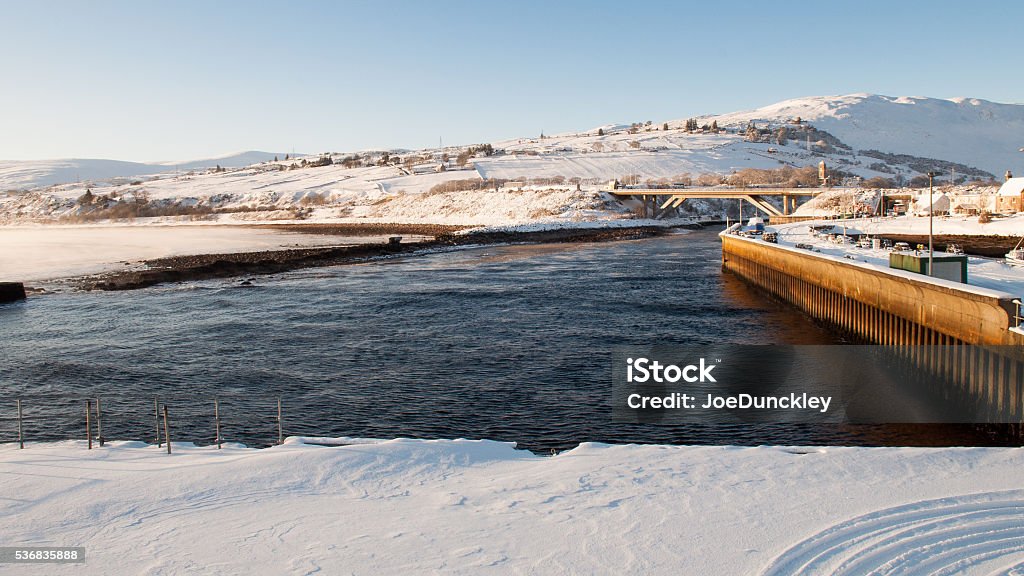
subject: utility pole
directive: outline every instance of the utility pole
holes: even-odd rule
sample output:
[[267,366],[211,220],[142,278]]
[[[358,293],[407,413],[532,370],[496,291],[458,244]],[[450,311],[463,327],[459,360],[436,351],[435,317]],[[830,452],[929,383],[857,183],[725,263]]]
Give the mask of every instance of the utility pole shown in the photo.
[[933,179],[936,172],[930,171],[928,172],[929,182],[929,245],[928,268],[928,276],[934,276],[933,271],[933,218],[934,214],[933,193]]

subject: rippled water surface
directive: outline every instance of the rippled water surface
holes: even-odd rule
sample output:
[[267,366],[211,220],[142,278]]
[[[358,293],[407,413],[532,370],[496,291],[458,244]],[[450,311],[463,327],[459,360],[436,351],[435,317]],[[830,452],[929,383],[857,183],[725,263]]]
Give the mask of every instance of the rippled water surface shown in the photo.
[[154,439],[153,396],[170,406],[172,438],[206,444],[214,439],[212,398],[220,398],[224,439],[265,446],[277,438],[276,401],[282,397],[284,435],[451,438],[462,437],[515,441],[532,450],[564,449],[583,441],[742,444],[894,443],[963,444],[986,442],[973,431],[949,427],[923,432],[923,428],[869,427],[845,428],[786,425],[668,426],[612,424],[609,407],[611,347],[624,344],[786,343],[815,344],[839,342],[796,311],[766,299],[720,269],[720,247],[715,234],[706,231],[638,241],[591,244],[492,246],[255,278],[253,287],[242,287],[237,280],[166,286],[131,292],[54,294],[0,307],[0,442],[15,439],[14,399],[23,398],[29,440],[84,437],[84,398],[103,399],[103,434],[108,438]]

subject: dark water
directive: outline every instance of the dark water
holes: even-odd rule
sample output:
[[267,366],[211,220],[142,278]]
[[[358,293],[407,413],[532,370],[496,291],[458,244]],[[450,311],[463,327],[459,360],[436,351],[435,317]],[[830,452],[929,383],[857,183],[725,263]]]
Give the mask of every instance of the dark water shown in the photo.
[[987,444],[993,440],[966,427],[849,427],[797,425],[669,426],[612,424],[608,405],[612,348],[617,345],[747,343],[823,344],[839,341],[797,312],[769,301],[720,269],[720,246],[714,233],[702,232],[647,240],[583,245],[495,246],[257,278],[250,289],[230,280],[168,286],[123,293],[76,293],[42,296],[0,308],[0,441],[15,440],[14,399],[23,398],[29,440],[84,437],[84,398],[102,397],[106,438],[153,440],[153,395],[170,407],[173,439],[208,444],[214,439],[212,397],[220,398],[224,439],[265,446],[277,439],[276,398],[282,397],[284,435],[451,438],[462,437],[515,441],[532,450],[565,449],[582,441],[714,444]]

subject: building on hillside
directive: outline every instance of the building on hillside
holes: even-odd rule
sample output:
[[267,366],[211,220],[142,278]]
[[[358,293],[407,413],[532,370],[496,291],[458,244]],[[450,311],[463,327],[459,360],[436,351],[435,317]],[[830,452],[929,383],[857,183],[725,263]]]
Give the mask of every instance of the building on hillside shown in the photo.
[[1024,211],[1024,177],[1011,178],[1006,180],[997,193],[995,211],[1002,213],[1014,213]]

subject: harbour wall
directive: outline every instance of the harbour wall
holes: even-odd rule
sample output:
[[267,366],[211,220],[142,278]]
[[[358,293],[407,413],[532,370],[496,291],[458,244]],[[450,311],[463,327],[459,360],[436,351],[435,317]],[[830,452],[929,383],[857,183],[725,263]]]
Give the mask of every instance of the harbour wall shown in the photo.
[[1021,326],[1019,299],[1010,294],[927,277],[910,272],[890,269],[736,235],[721,234],[723,268],[842,333],[854,341],[890,347],[893,354],[908,361],[946,391],[958,390],[979,408],[989,422],[1024,424],[1024,330]]

